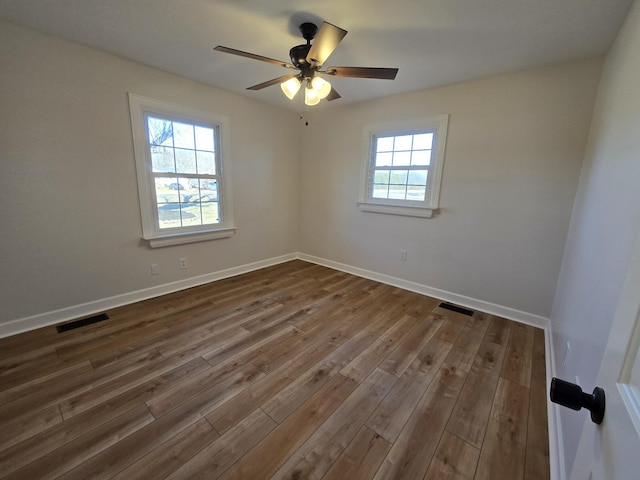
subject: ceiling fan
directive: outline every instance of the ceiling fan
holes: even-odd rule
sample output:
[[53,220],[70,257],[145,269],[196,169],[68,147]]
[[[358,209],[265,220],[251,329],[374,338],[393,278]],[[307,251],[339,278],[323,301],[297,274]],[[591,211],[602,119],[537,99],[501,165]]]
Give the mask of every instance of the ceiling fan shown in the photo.
[[323,22],[319,30],[315,23],[305,22],[300,25],[299,29],[306,43],[291,48],[289,54],[292,63],[285,62],[219,45],[214,50],[274,64],[288,69],[299,70],[299,72],[282,76],[247,88],[249,90],[259,90],[273,85],[280,84],[283,92],[289,99],[293,99],[301,87],[305,85],[305,105],[317,105],[324,97],[329,101],[342,97],[320,74],[339,77],[383,79],[392,80],[397,76],[398,68],[346,67],[329,67],[322,70],[323,65],[347,33],[347,31],[327,22]]

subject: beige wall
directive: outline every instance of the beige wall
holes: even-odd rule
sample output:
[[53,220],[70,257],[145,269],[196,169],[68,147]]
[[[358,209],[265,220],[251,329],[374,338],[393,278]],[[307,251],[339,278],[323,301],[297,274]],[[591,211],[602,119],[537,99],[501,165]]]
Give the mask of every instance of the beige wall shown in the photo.
[[[546,317],[550,314],[570,216],[587,138],[602,61],[595,59],[391,97],[366,103],[312,112],[304,132],[305,149],[301,170],[300,248],[302,252],[502,306]],[[445,113],[450,115],[439,216],[431,220],[362,212],[356,207],[360,179],[363,124]],[[408,262],[400,261],[399,250],[408,250]],[[372,82],[362,84],[366,88],[376,88]]]
[[[0,323],[114,296],[297,251],[298,153],[290,133],[298,128],[298,116],[273,107],[27,29],[0,22],[0,165],[0,228],[1,234]],[[229,239],[151,250],[141,240],[141,226],[127,91],[224,115],[230,118],[234,203],[237,234]],[[150,264],[160,263],[160,276],[150,276]],[[178,270],[178,258],[187,257],[189,269]]]
[[[0,129],[2,262],[0,323],[116,296],[298,251],[535,315],[549,316],[601,67],[601,60],[589,60],[335,108],[308,110],[309,127],[293,113],[4,22],[0,31],[0,106],[4,127]],[[231,118],[235,219],[240,230],[230,239],[151,250],[142,242],[127,92],[216,112]],[[357,209],[364,123],[450,113],[449,133],[441,198],[442,213],[432,220],[364,213]],[[179,257],[188,257],[189,270],[178,270]],[[151,277],[150,264],[160,263],[161,275]],[[409,251],[409,261],[399,261],[400,249]]]
[[[583,169],[576,198],[551,320],[557,375],[572,381],[577,375],[586,391],[590,391],[595,385],[635,241],[640,228],[640,4],[635,2],[605,62]],[[561,418],[567,473],[571,469],[581,431],[588,418],[584,413],[561,409]],[[571,343],[571,351],[564,366],[564,357],[567,340]]]

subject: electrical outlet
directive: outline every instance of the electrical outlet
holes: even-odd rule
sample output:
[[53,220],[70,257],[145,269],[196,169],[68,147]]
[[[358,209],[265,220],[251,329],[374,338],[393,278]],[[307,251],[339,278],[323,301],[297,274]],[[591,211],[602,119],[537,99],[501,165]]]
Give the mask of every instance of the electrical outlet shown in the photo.
[[152,264],[151,267],[151,275],[158,275],[159,273],[159,264]]
[[179,259],[179,268],[181,269],[185,269],[188,267],[187,260],[188,259],[184,258],[185,257]]
[[400,253],[400,259],[403,261],[407,261],[407,254],[408,254],[406,250],[401,250]]

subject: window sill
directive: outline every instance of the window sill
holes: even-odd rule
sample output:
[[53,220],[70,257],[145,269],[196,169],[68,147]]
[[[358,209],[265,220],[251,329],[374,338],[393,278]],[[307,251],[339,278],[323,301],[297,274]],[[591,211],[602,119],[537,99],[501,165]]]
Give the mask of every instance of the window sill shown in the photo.
[[225,238],[228,238],[235,234],[236,227],[227,227],[214,230],[194,232],[184,232],[172,234],[167,234],[155,236],[143,237],[144,239],[148,241],[151,248],[159,248],[169,246],[192,243]]
[[428,218],[432,218],[438,209],[425,207],[406,206],[359,202],[358,205],[361,211],[368,212],[415,217]]

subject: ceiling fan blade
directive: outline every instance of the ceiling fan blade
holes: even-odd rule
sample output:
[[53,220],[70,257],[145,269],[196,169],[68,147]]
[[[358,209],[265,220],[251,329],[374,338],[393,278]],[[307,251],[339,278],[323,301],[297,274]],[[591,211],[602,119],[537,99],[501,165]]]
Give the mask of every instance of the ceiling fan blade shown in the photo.
[[286,81],[297,76],[297,75],[293,74],[289,74],[255,85],[247,88],[247,90],[260,90],[267,87],[285,82]]
[[297,69],[295,66],[289,63],[278,60],[247,52],[223,46],[218,45],[213,49],[220,52],[236,55],[269,63],[287,68]]
[[323,22],[306,57],[307,62],[315,66],[322,66],[340,42],[348,32],[347,31],[327,22]]
[[332,86],[332,88],[328,96],[326,97],[327,101],[330,101],[335,100],[341,98],[341,96]]
[[362,78],[381,79],[394,80],[398,72],[398,68],[385,68],[363,67],[331,67],[326,70],[326,74],[341,77]]

